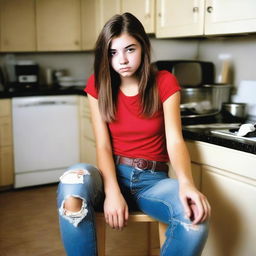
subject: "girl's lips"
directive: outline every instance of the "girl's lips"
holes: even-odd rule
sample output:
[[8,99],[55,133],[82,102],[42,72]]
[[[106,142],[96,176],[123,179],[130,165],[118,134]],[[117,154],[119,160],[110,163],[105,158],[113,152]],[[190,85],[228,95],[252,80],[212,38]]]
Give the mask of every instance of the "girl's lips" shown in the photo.
[[130,70],[130,68],[128,67],[124,68],[122,68],[121,67],[120,72],[126,72]]

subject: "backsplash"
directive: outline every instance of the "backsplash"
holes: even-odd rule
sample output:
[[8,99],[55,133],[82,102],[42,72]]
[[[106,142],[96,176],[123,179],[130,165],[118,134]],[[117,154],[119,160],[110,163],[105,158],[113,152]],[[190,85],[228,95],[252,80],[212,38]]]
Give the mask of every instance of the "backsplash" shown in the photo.
[[[255,63],[256,65],[256,35],[248,35],[250,36],[228,37],[221,37],[202,39],[157,39],[151,37],[153,51],[152,52],[152,60],[183,59],[197,59],[207,61],[211,61],[215,64],[216,70],[215,74],[216,82],[221,69],[222,63],[221,58],[229,58],[232,69],[232,81],[234,93],[242,80],[256,80]],[[45,79],[45,68],[58,69],[66,69],[69,75],[81,78],[87,78],[93,71],[93,52],[59,52],[57,53],[18,53],[14,55],[17,60],[30,59],[39,63],[41,70],[40,74],[41,82],[44,83]],[[2,65],[6,54],[0,54],[0,65]]]

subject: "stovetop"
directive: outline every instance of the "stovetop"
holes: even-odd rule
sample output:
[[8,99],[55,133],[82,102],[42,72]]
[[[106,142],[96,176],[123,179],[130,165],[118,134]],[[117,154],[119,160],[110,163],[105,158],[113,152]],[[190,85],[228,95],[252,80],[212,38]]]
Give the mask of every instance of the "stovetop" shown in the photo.
[[242,124],[247,123],[256,123],[254,118],[253,120],[249,119],[243,120],[235,119],[225,119],[220,113],[210,118],[204,118],[189,120],[182,120],[183,128],[183,135],[186,140],[192,140],[201,141],[233,149],[243,151],[249,153],[256,154],[256,138],[240,137],[236,136],[236,132]]

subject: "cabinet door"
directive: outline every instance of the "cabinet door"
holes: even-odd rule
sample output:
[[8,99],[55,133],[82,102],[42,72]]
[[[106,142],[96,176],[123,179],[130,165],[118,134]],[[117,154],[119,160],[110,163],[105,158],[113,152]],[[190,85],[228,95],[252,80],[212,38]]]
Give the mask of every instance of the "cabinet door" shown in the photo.
[[203,34],[204,20],[204,1],[200,0],[193,0],[189,1],[185,0],[157,0],[157,17],[156,32],[156,36],[160,38],[167,37],[171,37],[194,36],[201,35]]
[[80,7],[80,0],[36,0],[36,9],[37,17],[36,15],[37,29],[37,46],[39,51],[70,51],[81,50],[81,44],[80,46],[81,38]]
[[82,50],[90,50],[94,49],[97,38],[106,21],[114,15],[120,12],[120,0],[81,0],[82,26]]
[[155,0],[143,0],[139,1],[135,0],[122,0],[121,3],[122,5],[121,10],[122,8],[122,13],[127,12],[129,12],[136,16],[141,22],[143,25],[147,33],[154,33],[155,31]]
[[6,117],[6,116],[10,117],[11,115],[11,100],[9,99],[1,99],[0,102],[0,117]]
[[239,33],[256,32],[256,0],[246,0],[240,1],[236,0],[207,0],[206,3],[205,31],[205,34],[226,34]]
[[12,144],[12,125],[11,118],[9,117],[1,117],[0,120],[0,147],[5,146],[11,146]]
[[0,12],[1,40],[1,51],[8,52],[36,51],[35,18],[35,11],[34,0],[0,0]]
[[13,175],[14,171],[13,164],[13,154],[12,147],[0,147],[0,186],[5,186],[12,185],[13,183]]
[[225,256],[230,255],[234,256],[249,255],[256,255],[255,239],[256,235],[256,218],[255,220],[256,212],[256,185],[255,181],[245,180],[235,175],[229,177],[224,175],[230,175],[216,168],[204,167],[202,169],[202,192],[207,196],[212,208],[211,224],[209,236],[203,255],[208,256]]
[[[196,187],[200,190],[201,188],[201,165],[193,163],[191,163],[191,169],[194,182]],[[169,168],[169,176],[172,178],[177,178],[176,174],[171,165]]]

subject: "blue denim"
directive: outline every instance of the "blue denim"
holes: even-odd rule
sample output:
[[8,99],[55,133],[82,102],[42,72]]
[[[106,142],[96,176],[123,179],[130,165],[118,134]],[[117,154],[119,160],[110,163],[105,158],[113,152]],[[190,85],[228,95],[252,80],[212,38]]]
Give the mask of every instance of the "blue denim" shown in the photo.
[[[179,186],[177,180],[169,178],[167,173],[148,170],[138,170],[130,166],[122,165],[117,165],[117,178],[122,192],[128,204],[130,210],[139,210],[168,225],[166,233],[166,240],[161,249],[161,256],[190,256],[201,255],[208,233],[208,221],[194,226],[189,219],[185,217],[184,210],[179,198]],[[58,201],[59,215],[61,235],[66,252],[68,256],[93,256],[97,255],[96,235],[95,231],[94,214],[95,209],[102,208],[104,197],[101,176],[97,168],[91,165],[83,164],[72,166],[69,170],[81,169],[88,171],[83,176],[83,182],[79,183],[67,184],[63,181],[59,183],[58,194]],[[83,199],[84,203],[80,213],[76,216],[66,216],[63,207],[64,200],[70,196],[75,196]]]

